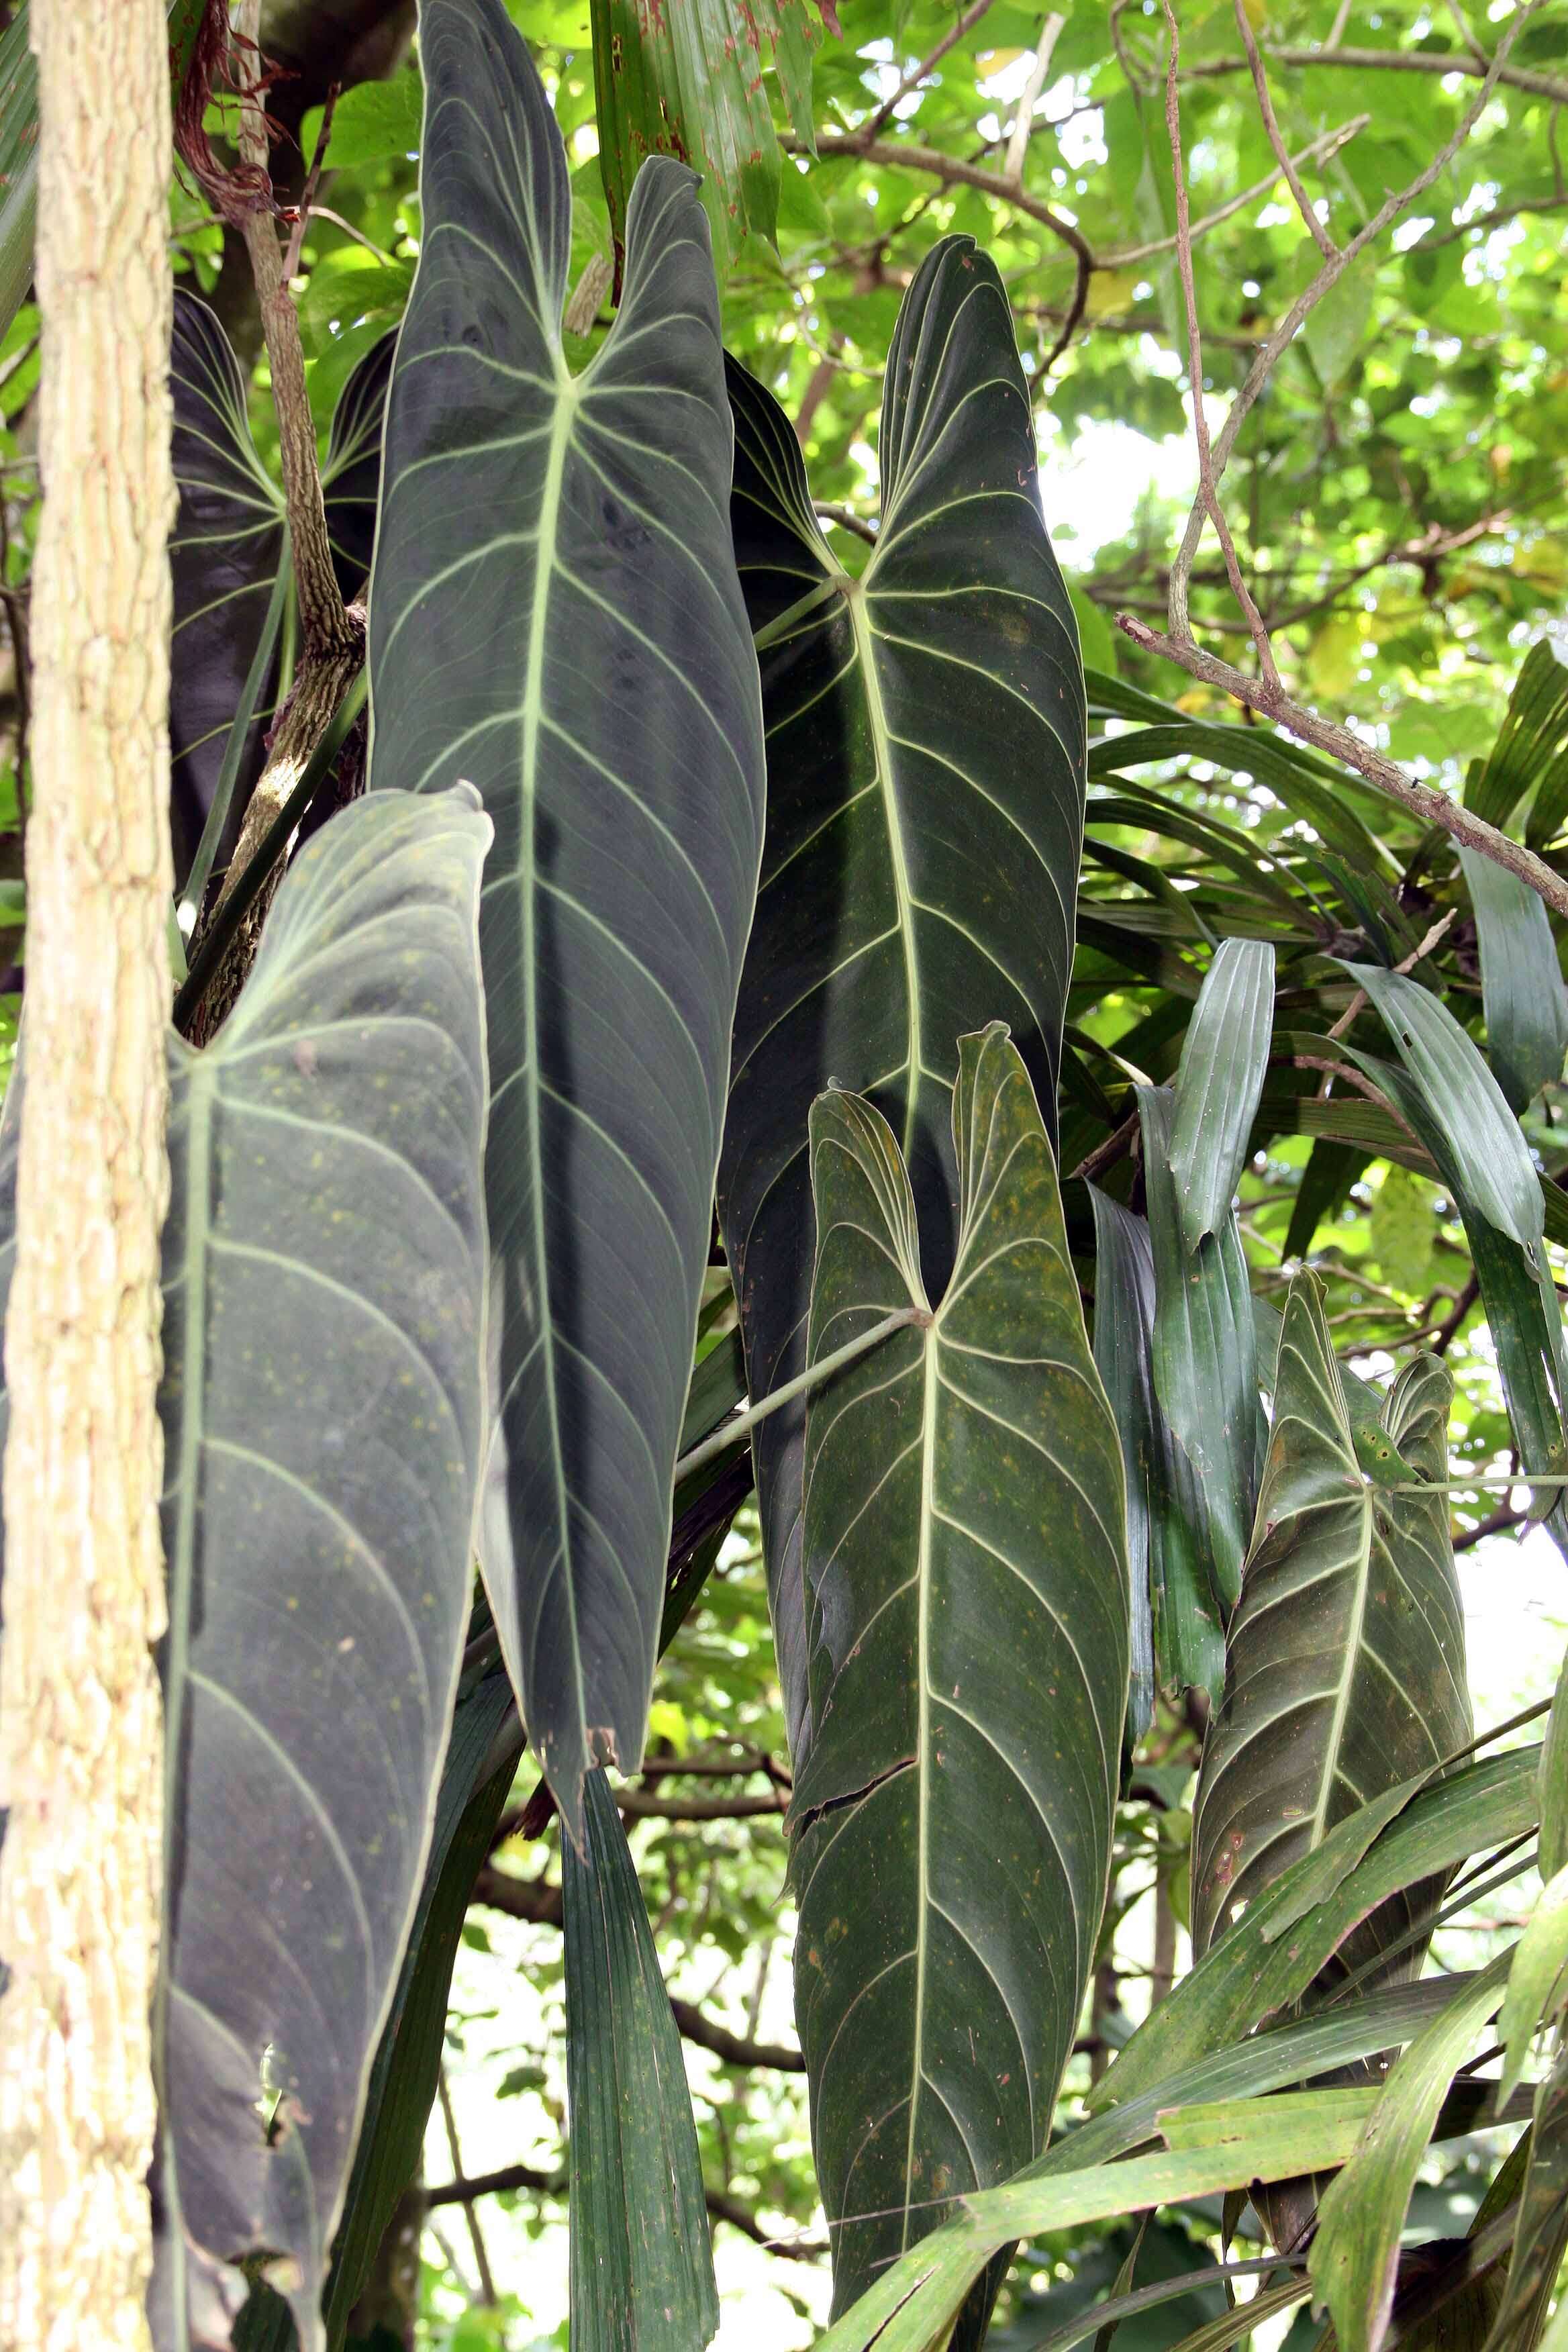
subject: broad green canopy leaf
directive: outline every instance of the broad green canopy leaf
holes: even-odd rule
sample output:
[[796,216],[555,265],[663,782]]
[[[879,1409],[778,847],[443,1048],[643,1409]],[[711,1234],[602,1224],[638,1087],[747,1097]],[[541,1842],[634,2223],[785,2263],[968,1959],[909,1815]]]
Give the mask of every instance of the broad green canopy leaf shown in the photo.
[[[752,1397],[761,1397],[801,1368],[812,1272],[806,1120],[813,1098],[831,1083],[868,1096],[891,1125],[915,1191],[921,1265],[939,1286],[952,1260],[954,1186],[949,1116],[958,1036],[996,1018],[1009,1025],[1052,1132],[1082,829],[1086,715],[1076,627],[1037,504],[1035,433],[1005,296],[994,265],[963,236],[928,255],[903,300],[886,376],[879,450],[882,516],[877,545],[858,580],[848,577],[817,527],[800,450],[790,423],[762,386],[736,366],[729,377],[736,423],[734,541],[761,659],[768,740],[768,843],[740,1002],[720,1191],[725,1242],[742,1313]],[[770,1591],[792,1747],[798,1761],[811,1744],[798,1528],[801,1414],[786,1408],[760,1432],[757,1447]]]
[[[929,1321],[896,1334],[813,1394],[807,1423],[805,1530],[812,1612],[813,1746],[794,1786],[794,1875],[799,1896],[795,2011],[811,2083],[818,2176],[829,2219],[868,2214],[835,2231],[836,2308],[842,2312],[887,2260],[933,2224],[943,2199],[1001,2179],[1041,2151],[1093,1953],[1106,1880],[1127,1688],[1128,1598],[1121,1460],[1116,1431],[1082,1326],[1051,1151],[1021,1057],[996,1024],[963,1041],[952,1115],[961,1187],[959,1249],[949,1288]],[[926,1308],[910,1187],[889,1128],[863,1098],[830,1092],[811,1116],[818,1241],[809,1350],[818,1360],[900,1307]]]
[[700,2352],[717,2330],[720,2316],[700,2165],[678,2030],[667,1996],[638,1881],[612,1793],[602,1770],[589,1775],[584,1794],[586,1845],[580,1856],[567,1841],[563,1862],[571,2185],[571,2338],[575,2352]]
[[[1239,1604],[1230,1628],[1224,1702],[1209,1729],[1194,1811],[1192,1938],[1198,1955],[1293,1862],[1320,1844],[1336,1823],[1394,1785],[1440,1763],[1470,1736],[1463,1623],[1445,1499],[1374,1489],[1364,1476],[1316,1278],[1302,1274],[1291,1286],[1279,1348],[1269,1444]],[[1402,1370],[1383,1408],[1393,1445],[1416,1477],[1444,1480],[1449,1377],[1436,1358],[1419,1357]],[[1371,1920],[1340,1960],[1352,1966],[1408,1928],[1424,1898],[1419,1888]],[[1406,1950],[1404,1969],[1418,1967],[1420,1950]]]
[[771,241],[775,232],[782,173],[795,168],[780,157],[763,68],[773,64],[795,131],[809,146],[813,138],[811,49],[819,34],[805,0],[594,0],[593,23],[600,163],[618,262],[623,253],[630,189],[643,160],[657,153],[673,157],[699,170],[716,253],[725,264],[752,234]]
[[[180,506],[169,546],[174,604],[171,677],[171,737],[176,875],[184,877],[224,779],[238,786],[226,830],[231,840],[261,761],[263,735],[276,696],[279,649],[289,593],[287,531],[282,488],[262,464],[250,431],[245,379],[219,320],[196,296],[182,287],[175,294],[171,378],[174,416],[173,451]],[[340,589],[346,597],[363,596],[371,562],[380,473],[382,421],[393,348],[387,336],[356,367],[339,401],[321,471],[327,521]],[[257,672],[247,707],[245,695],[254,665]]]
[[756,672],[728,533],[730,438],[708,234],[689,173],[656,158],[639,173],[630,209],[626,294],[616,326],[581,377],[567,373],[560,336],[571,211],[565,157],[539,77],[499,0],[428,0],[422,17],[424,242],[388,399],[386,488],[371,602],[372,782],[410,792],[473,780],[497,828],[480,912],[494,1098],[488,1162],[497,1408],[482,1546],[487,1582],[530,1735],[574,1835],[582,1834],[581,1780],[596,1755],[640,1758],[659,1622],[674,1463],[707,1245],[733,1005],[760,856],[763,769]]

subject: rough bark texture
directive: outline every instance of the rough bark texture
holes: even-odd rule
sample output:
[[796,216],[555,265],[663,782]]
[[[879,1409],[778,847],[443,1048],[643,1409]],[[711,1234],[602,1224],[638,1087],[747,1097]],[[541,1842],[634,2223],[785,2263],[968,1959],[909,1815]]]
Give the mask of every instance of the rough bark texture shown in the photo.
[[162,1808],[160,1697],[152,1647],[163,1630],[158,1243],[166,1201],[164,1030],[170,994],[165,927],[171,895],[166,714],[170,590],[164,546],[174,510],[167,382],[171,293],[165,241],[170,123],[164,0],[39,0],[31,18],[40,72],[38,289],[45,328],[39,447],[45,501],[34,578],[34,804],[27,845],[29,979],[16,1262],[5,1342],[12,1418],[4,1469],[6,1549],[0,1668],[0,1792],[12,1809],[0,1864],[0,1945],[12,1975],[0,2006],[0,2342],[11,2352],[142,2347],[151,2226],[146,2181],[154,2125],[149,2018],[156,1958]]

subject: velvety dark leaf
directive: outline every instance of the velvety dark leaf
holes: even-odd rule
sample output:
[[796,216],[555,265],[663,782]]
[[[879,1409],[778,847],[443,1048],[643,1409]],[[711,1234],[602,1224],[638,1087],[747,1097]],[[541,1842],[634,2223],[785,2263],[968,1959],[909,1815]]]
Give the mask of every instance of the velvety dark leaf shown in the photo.
[[163,2111],[157,2341],[226,2343],[237,2255],[268,2248],[291,2265],[290,2300],[307,2352],[321,2341],[318,2299],[371,2063],[401,1963],[425,1861],[467,1616],[482,1421],[483,1213],[479,1173],[486,1091],[476,929],[479,867],[490,830],[466,790],[422,805],[381,795],[359,802],[325,828],[283,881],[245,993],[215,1043],[198,1055],[170,1033],[172,1202],[163,1240],[165,1514],[171,1619],[163,1669],[169,1747],[163,1971],[153,2030]]
[[1521,1114],[1542,1087],[1562,1077],[1568,1049],[1568,1002],[1545,902],[1513,874],[1481,854],[1461,849],[1460,859],[1475,910],[1480,952],[1483,1003],[1491,1069],[1513,1111]]
[[567,373],[559,341],[571,219],[565,152],[537,74],[500,0],[428,0],[422,17],[424,240],[388,400],[386,484],[371,608],[372,782],[421,792],[471,777],[498,828],[480,912],[494,1099],[488,1163],[497,1409],[484,1529],[485,1577],[531,1738],[574,1835],[582,1835],[581,1780],[596,1755],[640,1759],[662,1601],[671,1484],[707,1246],[735,988],[752,905],[762,823],[763,762],[756,671],[727,528],[730,437],[707,228],[689,173],[659,158],[640,172],[630,206],[626,294],[615,327],[581,378]]
[[508,1675],[501,1670],[475,1674],[472,1688],[459,1691],[437,1796],[429,1855],[391,2009],[373,2063],[324,2301],[328,2352],[337,2352],[400,2198],[419,2174],[425,2134],[437,2090],[453,1967],[478,1869],[488,1853],[514,1775],[522,1742]]
[[[1444,1495],[1413,1496],[1368,1482],[1315,1278],[1304,1274],[1291,1286],[1279,1348],[1269,1444],[1239,1604],[1229,1630],[1225,1695],[1206,1738],[1194,1813],[1192,1933],[1198,1957],[1295,1861],[1320,1845],[1339,1821],[1449,1756],[1471,1733],[1462,1616]],[[1387,1396],[1381,1420],[1403,1480],[1446,1478],[1449,1375],[1435,1357],[1407,1364]],[[1436,1909],[1436,1885],[1402,1890],[1337,1949],[1331,1979],[1363,1967],[1390,1944],[1405,1942],[1391,1966],[1400,1975],[1418,1972],[1426,1945],[1404,1939]]]
[[[812,1266],[806,1121],[813,1097],[833,1082],[871,1098],[891,1125],[914,1187],[925,1279],[939,1288],[953,1258],[955,1184],[948,1121],[958,1036],[998,1017],[1009,1024],[1052,1132],[1082,829],[1085,719],[1075,621],[1039,513],[1033,423],[1005,293],[993,263],[960,236],[928,254],[903,300],[885,381],[880,446],[882,519],[877,547],[858,583],[846,576],[816,526],[803,461],[791,425],[760,383],[731,368],[737,444],[732,511],[737,554],[760,655],[768,735],[768,835],[756,919],[743,976],[720,1188],[724,1234],[745,1336],[752,1395],[759,1399],[802,1367]],[[801,1413],[786,1407],[759,1432],[757,1453],[770,1592],[792,1747],[798,1759],[808,1750],[805,1600],[798,1539]]]
[[626,1834],[605,1774],[595,1770],[584,1784],[585,1849],[580,1855],[567,1841],[563,1864],[570,2164],[572,2342],[577,2352],[700,2352],[716,2332],[720,2317],[700,2163],[681,2048]]
[[931,1316],[917,1255],[914,1201],[893,1134],[873,1106],[844,1092],[825,1095],[811,1115],[818,1243],[809,1349],[816,1360],[902,1307],[931,1317],[892,1337],[813,1393],[807,1424],[805,1528],[812,1610],[813,1744],[793,1792],[793,1871],[799,1895],[795,2010],[811,2084],[817,2174],[829,2219],[868,2214],[834,2231],[836,2308],[844,2309],[893,2254],[935,2222],[943,2199],[1005,2176],[1040,2151],[1077,2021],[1103,1902],[1126,1698],[1128,1601],[1120,1445],[1082,1324],[1049,1146],[1021,1057],[999,1025],[963,1041],[952,1115],[962,1194],[959,1252],[947,1293]]
[[1154,1391],[1152,1357],[1155,1299],[1154,1263],[1148,1225],[1091,1186],[1096,1234],[1094,1354],[1121,1435],[1127,1486],[1129,1565],[1131,1587],[1131,1676],[1129,1736],[1139,1738],[1152,1719],[1154,1687],[1201,1688],[1218,1694],[1225,1672],[1225,1644],[1205,1556],[1194,1535],[1204,1524],[1199,1496],[1187,1457],[1174,1439]]
[[1177,1494],[1188,1515],[1193,1548],[1205,1562],[1215,1602],[1228,1612],[1239,1591],[1256,1491],[1260,1430],[1254,1321],[1246,1262],[1234,1212],[1190,1254],[1182,1234],[1170,1142],[1178,1099],[1170,1088],[1138,1087],[1145,1186],[1157,1284],[1152,1359],[1155,1392],[1191,1474]]

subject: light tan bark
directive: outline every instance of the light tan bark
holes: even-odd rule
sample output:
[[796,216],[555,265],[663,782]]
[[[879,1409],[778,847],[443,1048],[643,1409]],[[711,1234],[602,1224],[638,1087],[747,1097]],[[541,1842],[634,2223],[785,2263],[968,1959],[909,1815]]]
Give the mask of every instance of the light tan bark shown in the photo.
[[0,1947],[13,1976],[0,2005],[0,2347],[10,2352],[143,2347],[151,2227],[146,2179],[153,2133],[150,2016],[156,1954],[161,1841],[161,1708],[152,1646],[161,1631],[158,1241],[166,1199],[164,1028],[169,1000],[167,681],[170,593],[165,544],[174,508],[167,379],[171,292],[165,242],[170,117],[164,0],[35,0],[31,26],[41,77],[37,279],[44,333],[39,451],[45,497],[33,596],[35,802],[27,845],[28,978],[16,1262],[5,1340],[11,1416],[4,1479],[6,1549],[0,1667],[0,1790],[12,1809],[0,1864]]

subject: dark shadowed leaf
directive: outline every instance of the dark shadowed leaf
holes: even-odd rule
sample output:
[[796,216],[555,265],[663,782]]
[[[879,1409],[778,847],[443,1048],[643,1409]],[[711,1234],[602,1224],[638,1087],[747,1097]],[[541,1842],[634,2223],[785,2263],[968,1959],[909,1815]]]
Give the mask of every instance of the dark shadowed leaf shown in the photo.
[[619,259],[635,175],[648,155],[672,156],[700,171],[715,252],[725,265],[750,235],[773,240],[783,172],[795,169],[780,155],[763,68],[773,64],[795,130],[809,145],[813,138],[811,50],[821,31],[808,0],[685,0],[681,6],[650,8],[637,0],[594,0],[593,19],[600,164]]
[[1177,1080],[1169,1153],[1184,1245],[1190,1255],[1208,1236],[1217,1235],[1228,1217],[1246,1160],[1268,1061],[1272,1022],[1275,953],[1268,942],[1230,939],[1223,941],[1210,963],[1184,1042]]
[[1206,1565],[1215,1601],[1227,1611],[1236,1601],[1252,1519],[1260,1432],[1255,1330],[1247,1267],[1234,1211],[1190,1254],[1183,1238],[1170,1145],[1177,1100],[1171,1088],[1136,1088],[1142,1126],[1145,1188],[1157,1283],[1152,1362],[1156,1394],[1192,1475],[1178,1493],[1188,1512],[1193,1547]]
[[[1074,2031],[1103,1903],[1127,1688],[1127,1596],[1120,1446],[1082,1325],[1049,1146],[1021,1058],[999,1025],[962,1042],[952,1110],[962,1224],[952,1283],[929,1324],[898,1333],[813,1394],[807,1426],[805,1541],[811,1592],[813,1746],[795,1785],[793,1870],[799,1895],[795,2009],[812,2087],[815,2149],[828,2216],[874,2215],[835,2231],[836,2305],[843,2310],[891,2255],[933,2224],[944,2198],[1005,2177],[1040,2151]],[[910,1190],[891,1130],[864,1099],[835,1092],[814,1108],[811,1143],[819,1239],[809,1344],[817,1359],[902,1307],[925,1307]]]
[[[1198,1955],[1293,1862],[1319,1845],[1336,1823],[1396,1784],[1436,1765],[1468,1739],[1471,1729],[1461,1612],[1444,1495],[1425,1497],[1376,1489],[1364,1478],[1316,1278],[1303,1274],[1290,1287],[1274,1381],[1272,1426],[1240,1601],[1229,1632],[1224,1702],[1208,1729],[1194,1809],[1192,1932]],[[1384,1416],[1392,1442],[1415,1477],[1445,1478],[1449,1375],[1436,1359],[1424,1356],[1406,1366],[1388,1395]],[[1342,1968],[1359,1967],[1432,1906],[1419,1886],[1370,1919],[1337,1958]],[[1419,1946],[1397,1963],[1407,1974],[1420,1968]]]
[[[174,417],[173,450],[180,508],[169,545],[174,596],[170,715],[176,878],[188,869],[226,766],[236,784],[225,835],[231,842],[259,765],[277,688],[277,649],[285,619],[287,530],[281,488],[266,470],[250,435],[245,380],[220,322],[208,306],[184,288],[175,291],[171,373]],[[388,336],[358,365],[342,392],[321,468],[327,519],[341,589],[348,596],[363,595],[374,539],[381,452],[381,425],[394,341]],[[259,670],[252,708],[244,713],[245,740],[231,747],[230,736],[254,663]]]
[[[815,1096],[834,1082],[872,1099],[893,1128],[914,1189],[925,1278],[939,1288],[952,1260],[954,1182],[949,1114],[958,1037],[996,1017],[1008,1023],[1052,1131],[1082,827],[1085,717],[1075,622],[1038,509],[1033,424],[1005,297],[994,265],[965,237],[948,237],[927,257],[903,300],[886,377],[879,451],[882,520],[877,547],[858,583],[846,576],[817,528],[801,454],[791,425],[763,388],[737,367],[730,374],[736,425],[733,534],[751,618],[758,635],[768,736],[768,835],[756,918],[743,978],[720,1186],[725,1241],[741,1307],[752,1392],[758,1399],[802,1367],[811,1274],[807,1115]],[[758,1456],[769,1582],[792,1748],[803,1759],[810,1741],[798,1526],[801,1414],[787,1408],[759,1432]]]
[[1561,1078],[1568,1048],[1568,1004],[1547,909],[1539,895],[1491,858],[1462,849],[1460,858],[1475,910],[1480,951],[1483,1000],[1489,1051],[1493,1073],[1515,1113],[1522,1112],[1543,1086]]
[[290,2298],[307,2352],[321,2340],[317,2305],[370,2066],[396,1979],[425,1861],[467,1616],[482,1417],[483,1216],[479,1175],[486,1091],[476,931],[479,873],[489,830],[467,790],[424,804],[376,795],[328,825],[284,880],[245,993],[215,1043],[198,1055],[170,1033],[172,1204],[163,1239],[165,1509],[171,1618],[164,1668],[169,1749],[164,1967],[154,2025],[163,2111],[157,2342],[226,2341],[237,2254],[270,2248],[293,2266]]
[[1155,1298],[1154,1265],[1148,1225],[1091,1185],[1096,1236],[1094,1352],[1121,1435],[1127,1486],[1129,1564],[1131,1585],[1131,1677],[1129,1736],[1139,1738],[1152,1718],[1154,1685],[1220,1691],[1226,1648],[1204,1550],[1194,1536],[1204,1524],[1194,1473],[1172,1433],[1153,1390],[1152,1354]]
[[687,170],[656,159],[640,173],[631,204],[626,294],[616,325],[582,377],[569,375],[560,344],[571,207],[564,152],[539,78],[500,0],[429,0],[422,18],[424,242],[388,402],[386,491],[372,596],[373,782],[415,792],[472,778],[498,830],[480,911],[494,1099],[488,1164],[498,1414],[485,1511],[484,1571],[531,1738],[574,1834],[582,1834],[580,1785],[596,1753],[639,1760],[661,1609],[671,1484],[708,1240],[731,1018],[759,855],[763,774],[756,672],[728,532],[730,433],[706,224]]
[[1559,2032],[1557,2047],[1537,2089],[1527,2166],[1503,2302],[1489,2343],[1492,2347],[1513,2345],[1518,2352],[1530,2352],[1543,2328],[1568,2237],[1568,2055]]
[[584,1785],[585,1850],[580,1854],[565,1841],[563,1862],[571,2206],[571,2337],[575,2352],[700,2352],[718,2328],[719,2312],[700,2165],[681,2047],[620,1816],[603,1771],[595,1771]]

